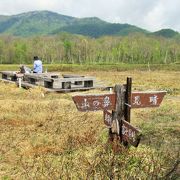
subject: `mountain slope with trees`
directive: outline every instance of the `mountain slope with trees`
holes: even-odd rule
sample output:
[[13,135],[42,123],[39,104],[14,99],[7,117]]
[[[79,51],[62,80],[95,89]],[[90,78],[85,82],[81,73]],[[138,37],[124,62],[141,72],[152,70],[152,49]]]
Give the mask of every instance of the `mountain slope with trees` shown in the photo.
[[78,34],[88,36],[97,38],[97,37],[109,35],[120,35],[122,36],[127,35],[131,33],[137,33],[141,32],[142,33],[146,33],[146,31],[135,26],[130,25],[126,24],[119,24],[101,23],[85,23],[83,24],[79,24],[67,26],[53,32],[53,34],[57,34],[57,33],[62,31],[67,32],[74,34]]
[[25,13],[17,15],[10,16],[2,20],[0,20],[0,33],[11,34],[11,35],[20,36],[21,36],[42,35],[47,34],[60,27],[66,26],[73,23],[72,22],[76,19],[74,18],[69,16],[59,15],[59,14],[47,11],[35,11],[33,12]]
[[164,31],[164,30],[153,33],[148,32],[148,31],[138,27],[129,24],[109,23],[100,19],[96,17],[82,18],[71,17],[48,11],[32,11],[34,12],[29,12],[16,15],[8,16],[0,16],[0,34],[7,34],[17,36],[21,36],[25,37],[37,35],[48,35],[57,34],[63,32],[67,32],[75,34],[79,34],[96,38],[101,36],[112,35],[119,35],[124,36],[133,33],[139,33],[156,35],[166,37],[171,37],[178,36],[179,32],[173,33],[173,30],[168,30]]
[[171,29],[164,29],[157,31],[152,34],[156,36],[161,36],[167,38],[172,38],[176,37],[180,35],[178,32]]
[[103,21],[97,17],[85,18],[77,18],[61,15],[47,11],[36,11],[12,16],[0,16],[0,64],[13,64],[32,63],[32,57],[36,55],[40,56],[43,60],[44,63],[59,63],[82,64],[116,64],[120,63],[141,64],[167,64],[174,63],[179,64],[180,60],[180,37],[179,33],[169,29],[167,29],[152,33],[132,25],[126,24],[114,24]]

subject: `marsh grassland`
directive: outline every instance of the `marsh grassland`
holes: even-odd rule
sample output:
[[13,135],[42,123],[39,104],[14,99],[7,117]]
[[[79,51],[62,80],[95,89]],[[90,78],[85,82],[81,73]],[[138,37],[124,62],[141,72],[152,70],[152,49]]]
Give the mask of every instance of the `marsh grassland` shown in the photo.
[[121,84],[125,83],[127,75],[133,77],[133,90],[166,90],[167,94],[159,108],[136,109],[132,111],[131,123],[135,126],[141,129],[143,135],[140,144],[137,148],[131,147],[128,149],[121,147],[120,153],[114,154],[107,143],[108,134],[108,130],[103,122],[103,114],[101,111],[84,113],[78,112],[72,100],[72,95],[76,94],[103,93],[97,90],[64,94],[52,93],[47,94],[42,88],[31,89],[27,90],[17,88],[15,85],[0,83],[0,177],[5,180],[10,179],[111,179],[178,179],[180,176],[179,157],[180,139],[180,71],[130,71],[120,72],[109,70],[105,71],[91,71],[87,72],[83,71],[78,72],[78,74],[90,75],[94,76],[110,85]]

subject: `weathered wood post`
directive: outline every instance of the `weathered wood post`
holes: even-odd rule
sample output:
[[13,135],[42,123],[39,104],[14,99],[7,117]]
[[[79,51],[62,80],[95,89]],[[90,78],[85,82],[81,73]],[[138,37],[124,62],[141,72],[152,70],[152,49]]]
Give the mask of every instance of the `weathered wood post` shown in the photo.
[[125,86],[121,85],[117,85],[115,86],[116,102],[115,111],[112,111],[112,125],[109,131],[109,135],[111,139],[113,142],[113,149],[115,152],[117,151],[119,142],[122,142],[121,133],[121,119],[122,119],[124,115],[125,105],[124,107],[125,99],[125,90],[126,92]]
[[[124,106],[125,104],[124,116],[124,120],[130,123],[131,113],[131,95],[132,83],[132,79],[131,77],[127,77],[126,90],[125,97],[125,101]],[[127,141],[123,141],[124,146],[126,147],[128,146],[128,142]],[[121,129],[121,133],[122,131],[122,120],[121,123],[121,127],[120,125]],[[121,134],[122,136],[122,133]]]
[[125,98],[125,112],[124,117],[126,121],[130,123],[131,111],[131,96],[132,82],[132,78],[131,77],[127,77],[126,91]]

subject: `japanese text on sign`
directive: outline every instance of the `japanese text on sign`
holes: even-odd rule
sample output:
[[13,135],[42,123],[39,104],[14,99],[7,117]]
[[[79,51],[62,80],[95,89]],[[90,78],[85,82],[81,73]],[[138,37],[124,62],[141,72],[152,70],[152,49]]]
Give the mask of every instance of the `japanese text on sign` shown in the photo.
[[140,135],[141,137],[140,131],[134,127],[126,121],[122,120],[122,132],[121,130],[123,140],[130,142],[130,144],[134,145],[136,147],[138,144],[140,140]]
[[133,92],[132,95],[131,107],[134,108],[153,107],[158,107],[161,103],[163,99],[163,98],[166,93],[165,91],[158,91],[156,92]]
[[102,95],[90,95],[78,96],[74,96],[73,99],[75,103],[78,110],[83,111],[94,111],[107,109],[111,110],[109,109],[114,109],[115,107],[115,95],[113,94],[106,94]]
[[112,121],[112,113],[108,112],[110,111],[104,110],[104,122],[107,126],[111,127]]

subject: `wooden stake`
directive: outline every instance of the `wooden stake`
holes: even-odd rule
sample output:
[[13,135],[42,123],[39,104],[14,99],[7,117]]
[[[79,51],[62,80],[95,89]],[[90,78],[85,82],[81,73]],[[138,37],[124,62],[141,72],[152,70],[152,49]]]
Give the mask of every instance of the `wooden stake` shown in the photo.
[[125,115],[125,120],[130,123],[131,109],[131,92],[132,82],[132,78],[128,77],[127,78],[126,92],[125,99],[125,112],[124,117]]

